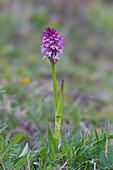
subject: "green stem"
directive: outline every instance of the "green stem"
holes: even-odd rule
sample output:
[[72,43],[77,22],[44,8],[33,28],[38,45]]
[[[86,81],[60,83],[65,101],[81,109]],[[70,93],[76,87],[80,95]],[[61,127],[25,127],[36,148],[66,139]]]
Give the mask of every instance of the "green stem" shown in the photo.
[[55,118],[55,140],[56,152],[58,152],[58,146],[59,142],[60,130],[61,120],[62,116],[58,115],[60,116],[56,115]]
[[53,85],[53,89],[54,103],[55,113],[56,113],[58,105],[58,98],[57,87],[56,76],[55,69],[55,65],[53,64],[51,64],[52,68],[52,73]]
[[[57,85],[56,76],[55,69],[55,65],[53,64],[51,64],[52,68],[52,72],[53,86],[53,93],[54,99],[54,103],[55,115],[57,110],[58,104],[58,98]],[[56,152],[58,152],[58,144],[59,140],[57,139],[55,139],[55,144]],[[56,118],[55,120],[55,125],[56,123]]]
[[58,147],[60,132],[60,128],[62,116],[63,108],[63,91],[64,81],[63,79],[61,85],[60,98],[59,103],[56,114],[55,115],[55,144],[57,152],[58,152]]

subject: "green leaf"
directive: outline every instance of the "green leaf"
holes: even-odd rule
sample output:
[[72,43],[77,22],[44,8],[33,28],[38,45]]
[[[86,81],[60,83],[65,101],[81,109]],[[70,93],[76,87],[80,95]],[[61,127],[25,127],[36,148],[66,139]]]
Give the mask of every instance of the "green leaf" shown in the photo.
[[3,138],[2,134],[1,136],[0,134],[0,140],[4,139]]
[[[15,168],[15,170],[19,170],[17,169],[24,166],[22,165],[25,165],[27,162],[27,155],[29,154],[26,154],[26,155],[22,157],[22,158],[19,162]],[[23,169],[23,168],[22,167],[22,169]]]
[[78,146],[80,149],[82,147],[84,143],[84,139],[83,138]]
[[14,167],[20,160],[21,158],[22,160],[22,157],[20,157],[14,160]]
[[113,139],[113,135],[109,135],[108,138],[109,139]]
[[108,125],[109,133],[111,133],[111,125],[109,119],[108,121]]
[[2,139],[0,142],[0,154],[1,156],[4,150],[4,143]]
[[62,80],[61,87],[60,95],[60,99],[59,104],[57,110],[55,114],[56,116],[59,115],[57,116],[62,116],[63,108],[63,90],[64,84],[64,80]]
[[24,134],[24,132],[17,134],[14,136],[13,137],[13,141],[12,145],[13,145],[19,142],[22,138]]
[[1,129],[0,130],[0,134],[8,127],[6,126]]
[[71,143],[72,146],[73,142],[75,146],[79,144],[81,140],[81,130],[79,129],[78,128],[73,139]]
[[69,149],[70,148],[67,142],[63,140],[62,143],[62,153],[66,153]]
[[100,139],[99,138],[98,134],[95,128],[94,128],[96,140]]
[[91,135],[88,134],[89,142],[92,143],[93,141],[93,137],[92,139]]
[[12,143],[10,149],[16,151],[20,148],[20,144],[16,143],[18,144],[13,145]]
[[11,162],[11,160],[7,160],[9,161],[4,162],[4,165],[5,169],[12,169],[13,168],[13,164],[15,163]]
[[85,141],[85,143],[88,147],[90,144],[90,142],[89,141]]
[[87,137],[88,135],[88,131],[89,131],[88,129],[86,133],[85,132],[84,141]]
[[107,162],[108,162],[106,157],[104,153],[105,152],[100,152],[100,159],[104,166],[107,166]]
[[22,152],[19,157],[21,157],[25,155],[27,152],[28,154],[28,144],[27,142]]
[[5,144],[6,147],[11,133],[11,130],[6,137]]
[[50,152],[50,153],[54,154],[55,152],[55,146],[54,137],[52,132],[49,126],[48,129],[48,144]]
[[46,117],[45,117],[48,127],[47,133],[48,139],[48,145],[50,153],[54,156],[55,151],[56,153],[55,144],[55,139],[51,129],[48,121]]
[[55,114],[55,142],[56,152],[58,152],[58,147],[60,132],[60,128],[62,116],[63,108],[63,94],[64,80],[62,80],[61,87],[60,95],[60,99],[59,104],[57,110]]
[[109,160],[112,165],[113,165],[113,151],[111,149],[109,155]]
[[100,126],[103,139],[104,137],[104,131],[100,122]]
[[72,132],[70,130],[67,134],[67,138],[66,136],[68,144],[71,145],[72,141]]
[[91,131],[90,129],[91,134],[90,135],[92,140],[91,141],[92,143],[94,135],[93,128],[91,125]]

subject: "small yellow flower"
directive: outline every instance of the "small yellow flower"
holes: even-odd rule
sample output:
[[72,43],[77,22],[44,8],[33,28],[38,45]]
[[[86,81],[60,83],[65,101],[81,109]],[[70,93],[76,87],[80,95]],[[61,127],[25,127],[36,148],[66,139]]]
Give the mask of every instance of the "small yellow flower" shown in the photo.
[[95,46],[96,42],[97,41],[93,38],[88,38],[86,42],[86,46],[91,47]]
[[7,52],[7,48],[8,47],[4,46],[0,49],[2,54],[6,54]]
[[21,80],[21,82],[25,83],[29,83],[30,81],[29,77],[23,77]]

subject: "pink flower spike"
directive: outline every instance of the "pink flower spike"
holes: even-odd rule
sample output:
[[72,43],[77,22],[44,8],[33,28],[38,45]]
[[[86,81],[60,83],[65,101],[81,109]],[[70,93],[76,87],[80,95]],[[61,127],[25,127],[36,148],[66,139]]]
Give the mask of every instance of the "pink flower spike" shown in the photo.
[[60,33],[56,33],[56,29],[52,28],[52,29],[48,27],[49,28],[45,28],[46,30],[46,32],[42,32],[42,38],[41,36],[42,41],[39,43],[43,44],[39,47],[41,47],[41,51],[44,56],[43,59],[47,57],[53,65],[54,64],[61,58],[58,58],[59,53],[60,54],[63,54],[63,50],[64,44],[65,42],[61,40],[62,36],[59,36],[58,38],[58,34]]

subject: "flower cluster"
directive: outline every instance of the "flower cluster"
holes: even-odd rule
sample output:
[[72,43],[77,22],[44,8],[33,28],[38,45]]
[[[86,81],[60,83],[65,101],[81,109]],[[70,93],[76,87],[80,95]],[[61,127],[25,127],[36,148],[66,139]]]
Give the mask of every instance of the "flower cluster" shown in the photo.
[[56,33],[56,30],[52,29],[48,27],[49,28],[45,28],[46,30],[46,32],[42,32],[43,37],[41,37],[42,39],[41,45],[42,44],[40,47],[41,47],[41,51],[44,56],[43,59],[46,57],[49,59],[52,64],[54,64],[61,58],[58,58],[59,53],[60,54],[63,54],[63,51],[64,43],[66,43],[61,40],[62,36],[59,36],[58,38],[58,33]]

